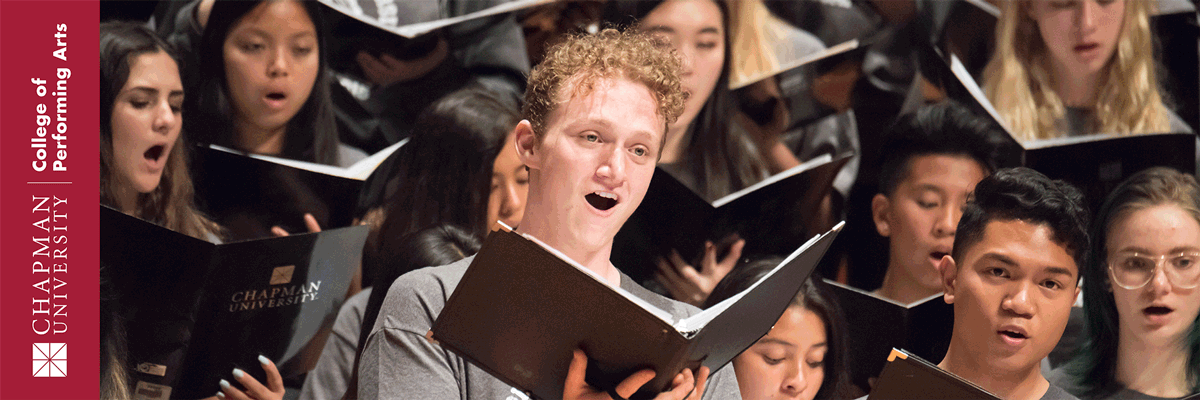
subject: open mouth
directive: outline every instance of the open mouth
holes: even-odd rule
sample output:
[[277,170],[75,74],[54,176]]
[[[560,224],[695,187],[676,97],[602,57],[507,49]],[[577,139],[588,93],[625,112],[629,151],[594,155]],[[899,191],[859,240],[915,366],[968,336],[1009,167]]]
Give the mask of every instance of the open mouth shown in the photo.
[[165,146],[161,145],[155,145],[145,151],[143,155],[146,159],[157,162],[164,154],[165,150]]
[[603,192],[595,192],[585,195],[585,198],[590,205],[595,208],[602,211],[606,211],[614,207],[618,202],[615,194]]
[[282,93],[276,92],[272,93],[268,93],[265,97],[270,100],[280,101],[285,99],[286,95]]
[[930,257],[934,260],[936,261],[940,261],[944,256],[949,255],[949,253],[943,252],[939,252],[935,251],[930,253]]
[[1163,306],[1152,306],[1144,309],[1143,313],[1149,316],[1157,316],[1169,314],[1173,311],[1171,308]]
[[998,332],[1002,335],[1015,340],[1021,340],[1029,338],[1024,334],[1020,332],[1012,330],[1002,330]]

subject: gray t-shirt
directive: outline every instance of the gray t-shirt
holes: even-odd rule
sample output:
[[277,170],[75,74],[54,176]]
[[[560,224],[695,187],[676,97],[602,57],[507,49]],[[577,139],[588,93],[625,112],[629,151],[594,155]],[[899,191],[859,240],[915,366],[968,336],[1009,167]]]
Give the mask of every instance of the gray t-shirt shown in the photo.
[[329,337],[314,368],[307,375],[297,400],[337,400],[342,398],[350,381],[362,322],[372,289],[368,287],[348,299],[342,306],[335,320]]
[[[473,256],[445,266],[420,269],[401,276],[390,288],[360,360],[358,391],[360,399],[470,399],[527,400],[531,395],[508,385],[450,351],[430,342],[425,336],[474,257]],[[662,297],[643,288],[622,273],[620,287],[679,318],[699,312],[694,307]],[[733,368],[722,368],[710,377],[703,399],[741,399]]]

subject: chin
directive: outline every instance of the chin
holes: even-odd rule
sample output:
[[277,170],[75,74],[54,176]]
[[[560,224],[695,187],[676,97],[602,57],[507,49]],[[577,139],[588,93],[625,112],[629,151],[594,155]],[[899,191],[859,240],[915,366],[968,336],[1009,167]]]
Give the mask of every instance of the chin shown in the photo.
[[151,192],[155,190],[159,185],[161,180],[161,176],[157,177],[151,178],[146,178],[141,180],[135,181],[134,185],[134,189],[140,194],[146,194]]

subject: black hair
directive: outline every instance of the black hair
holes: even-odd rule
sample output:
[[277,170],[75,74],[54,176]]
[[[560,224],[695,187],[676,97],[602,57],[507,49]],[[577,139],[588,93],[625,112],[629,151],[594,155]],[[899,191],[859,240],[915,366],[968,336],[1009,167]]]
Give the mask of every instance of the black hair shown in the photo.
[[[678,162],[694,176],[695,190],[706,199],[713,200],[756,183],[766,176],[767,170],[765,162],[744,130],[732,128],[734,124],[731,117],[736,110],[737,101],[729,87],[729,73],[732,63],[731,50],[730,13],[724,0],[709,0],[716,4],[721,11],[725,43],[722,70],[713,91],[687,129],[689,141],[685,143],[684,153]],[[604,21],[622,26],[636,26],[637,22],[665,1],[625,0],[611,0],[605,10]]]
[[[1089,259],[1080,273],[1087,284],[1083,287],[1084,320],[1088,334],[1082,348],[1065,368],[1066,373],[1073,378],[1083,397],[1100,398],[1111,396],[1120,386],[1115,384],[1117,357],[1119,316],[1109,282],[1107,238],[1111,228],[1134,210],[1165,204],[1179,206],[1200,224],[1200,185],[1194,177],[1165,167],[1156,167],[1139,172],[1122,182],[1109,194],[1092,223],[1092,246]],[[1188,356],[1186,374],[1192,393],[1200,391],[1200,316],[1196,317],[1185,339],[1185,346]]]
[[[825,283],[818,276],[814,275],[804,282],[788,307],[801,307],[814,313],[821,319],[824,326],[827,344],[827,350],[824,360],[824,379],[816,395],[815,399],[842,399],[848,396],[850,388],[848,371],[847,338],[848,332],[842,312]],[[781,263],[784,259],[777,257],[768,257],[747,262],[736,267],[715,286],[702,308],[708,308],[743,291],[752,285]]]
[[[188,113],[185,128],[196,135],[199,142],[237,148],[234,138],[237,134],[233,123],[234,113],[228,90],[223,47],[230,31],[249,13],[266,2],[261,0],[249,1],[217,0],[213,6],[198,49],[199,75],[195,88],[189,87],[185,108]],[[314,1],[298,1],[314,24],[317,36],[318,70],[310,95],[301,108],[287,123],[282,157],[330,165],[338,165],[338,136],[330,88],[332,82],[327,71],[325,34],[318,3]]]
[[987,175],[997,170],[1006,134],[995,122],[977,115],[963,105],[952,100],[924,106],[912,113],[902,115],[883,137],[881,149],[885,149],[882,155],[878,191],[886,196],[891,196],[902,181],[909,178],[912,160],[916,157],[930,155],[949,155],[966,157],[976,161]]
[[376,236],[369,239],[364,251],[364,274],[398,256],[398,244],[405,235],[438,223],[449,223],[463,227],[477,237],[483,238],[490,223],[486,218],[494,161],[501,151],[510,131],[516,126],[519,118],[516,110],[497,99],[493,93],[484,88],[472,85],[454,92],[436,101],[423,111],[415,122],[409,141],[399,149],[395,169],[387,180],[395,182],[385,195],[385,215]]
[[1063,245],[1072,256],[1077,266],[1083,265],[1089,250],[1089,237],[1087,231],[1089,213],[1079,190],[1062,180],[1052,180],[1039,172],[1023,167],[1002,169],[978,183],[971,197],[963,208],[963,213],[958,225],[952,251],[953,259],[963,262],[963,256],[969,248],[981,240],[987,224],[993,221],[1018,220],[1033,224],[1045,225],[1051,229],[1054,241]]

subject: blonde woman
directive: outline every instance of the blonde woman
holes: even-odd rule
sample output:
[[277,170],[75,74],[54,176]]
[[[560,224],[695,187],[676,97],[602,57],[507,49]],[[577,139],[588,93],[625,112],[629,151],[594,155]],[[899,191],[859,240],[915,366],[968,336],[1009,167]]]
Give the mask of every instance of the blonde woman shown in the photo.
[[995,31],[995,51],[983,75],[987,96],[1019,139],[1030,140],[1099,133],[1133,134],[1191,130],[1165,106],[1158,84],[1149,19],[1156,2],[1115,0],[1060,0],[1042,1],[1008,0],[1001,3],[1001,16]]

